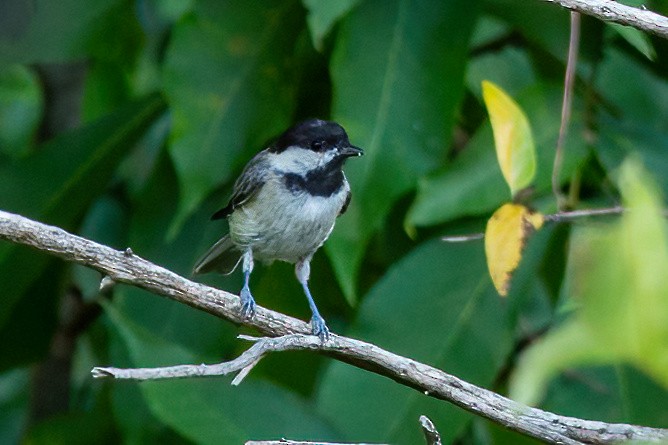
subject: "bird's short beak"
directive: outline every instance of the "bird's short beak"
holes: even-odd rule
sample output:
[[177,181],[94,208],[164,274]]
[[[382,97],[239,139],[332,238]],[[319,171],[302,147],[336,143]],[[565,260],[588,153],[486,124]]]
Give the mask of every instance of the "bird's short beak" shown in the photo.
[[361,156],[365,153],[364,152],[361,148],[351,145],[347,145],[349,146],[341,147],[340,150],[340,154],[343,156],[348,157]]

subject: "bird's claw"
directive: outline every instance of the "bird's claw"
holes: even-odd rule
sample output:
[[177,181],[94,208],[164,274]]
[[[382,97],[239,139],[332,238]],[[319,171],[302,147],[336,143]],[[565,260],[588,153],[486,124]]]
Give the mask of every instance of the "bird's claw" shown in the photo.
[[255,314],[256,311],[255,306],[256,306],[254,301],[250,300],[243,303],[242,304],[241,311],[241,315],[244,320],[248,320],[252,319]]
[[321,342],[326,342],[329,338],[329,329],[326,324],[324,319],[320,316],[315,315],[311,318],[312,334],[320,338]]
[[243,319],[245,320],[249,320],[255,315],[256,309],[256,304],[248,288],[244,287],[240,294],[241,304],[241,308],[240,312]]

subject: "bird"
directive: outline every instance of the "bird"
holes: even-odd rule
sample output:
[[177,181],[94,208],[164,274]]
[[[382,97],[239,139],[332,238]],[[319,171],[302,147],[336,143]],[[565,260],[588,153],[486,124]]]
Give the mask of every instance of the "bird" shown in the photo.
[[325,342],[329,337],[329,328],[318,310],[309,288],[310,264],[314,254],[325,242],[333,230],[337,217],[345,213],[351,199],[351,188],[342,169],[347,158],[362,156],[365,151],[351,144],[344,128],[336,122],[310,118],[289,128],[265,149],[256,154],[246,165],[234,184],[231,198],[226,206],[212,215],[211,220],[227,218],[230,232],[218,240],[194,265],[194,274],[213,272],[231,274],[241,262],[244,280],[240,294],[241,314],[244,319],[252,319],[257,308],[248,283],[256,261],[269,262],[277,260],[295,264],[295,275],[302,287],[312,313],[310,322],[312,333]]

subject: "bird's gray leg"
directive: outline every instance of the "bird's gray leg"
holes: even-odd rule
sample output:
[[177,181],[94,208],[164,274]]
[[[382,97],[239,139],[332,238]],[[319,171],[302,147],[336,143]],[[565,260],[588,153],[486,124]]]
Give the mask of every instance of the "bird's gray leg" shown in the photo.
[[244,253],[242,258],[243,262],[244,284],[240,293],[241,307],[241,314],[244,319],[251,319],[255,313],[256,305],[249,288],[249,278],[254,266],[252,250],[249,247]]
[[310,256],[298,261],[295,267],[295,272],[298,280],[302,286],[308,301],[312,314],[311,322],[313,335],[319,336],[322,341],[326,341],[329,336],[329,330],[325,322],[325,321],[319,313],[308,286],[308,281],[310,273],[310,262],[311,258]]

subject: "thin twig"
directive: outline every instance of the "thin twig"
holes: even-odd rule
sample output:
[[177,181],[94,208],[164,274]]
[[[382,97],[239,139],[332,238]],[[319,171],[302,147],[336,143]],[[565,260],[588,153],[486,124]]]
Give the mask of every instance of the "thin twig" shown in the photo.
[[622,4],[612,0],[541,0],[553,3],[558,4],[565,8],[598,18],[600,20],[612,22],[633,27],[643,31],[649,32],[661,37],[668,39],[668,18],[645,9],[642,9]]
[[441,237],[442,241],[453,243],[469,242],[470,241],[482,239],[484,238],[484,233],[472,233],[474,234],[447,236]]
[[[196,365],[182,365],[165,367],[145,368],[94,367],[91,371],[93,378],[105,378],[109,377],[117,379],[140,380],[152,380],[195,377],[216,376],[225,375],[238,372],[242,377],[233,381],[236,386],[261,359],[269,351],[283,351],[286,343],[274,343],[269,340],[276,340],[272,338],[263,338],[258,341],[247,350],[234,360],[211,365],[202,364]],[[284,337],[277,337],[284,340]]]
[[[272,337],[294,334],[281,340],[297,348],[316,351],[352,365],[387,377],[432,397],[448,401],[469,411],[511,429],[549,443],[573,444],[590,443],[610,443],[627,440],[659,441],[668,439],[668,430],[639,426],[590,421],[558,415],[520,404],[491,391],[478,387],[438,369],[392,353],[372,344],[334,334],[325,342],[311,335],[306,322],[258,306],[255,316],[250,320],[244,320],[240,314],[240,302],[237,296],[189,280],[139,257],[125,253],[69,233],[59,228],[39,223],[18,215],[0,211],[0,238],[30,246],[66,260],[95,269],[108,276],[115,282],[129,284],[172,299],[236,323],[242,323]],[[236,360],[236,364],[252,364],[257,355],[243,354]],[[268,341],[251,347],[261,349],[272,343]],[[178,367],[172,367],[172,372],[178,375]]]
[[570,32],[569,47],[566,71],[565,76],[560,128],[556,148],[552,174],[552,187],[553,193],[557,202],[557,207],[560,212],[566,207],[567,201],[560,188],[561,184],[560,180],[560,176],[564,153],[564,145],[570,120],[572,105],[572,100],[574,87],[580,36],[580,13],[573,11],[571,13]]
[[427,416],[421,415],[419,419],[425,438],[427,445],[442,445],[442,443],[440,435],[433,423]]
[[[615,206],[617,207],[593,209],[586,209],[571,211],[558,212],[554,214],[549,214],[542,216],[546,222],[571,222],[580,218],[584,218],[596,216],[618,215],[623,213],[628,210],[620,206]],[[485,234],[483,232],[459,236],[446,236],[441,238],[443,241],[451,243],[474,241],[484,239]],[[664,211],[663,215],[668,218],[668,211]]]
[[618,215],[623,213],[627,210],[620,206],[609,208],[587,209],[564,212],[560,212],[544,216],[545,221],[558,222],[569,222],[581,218],[596,216]]

